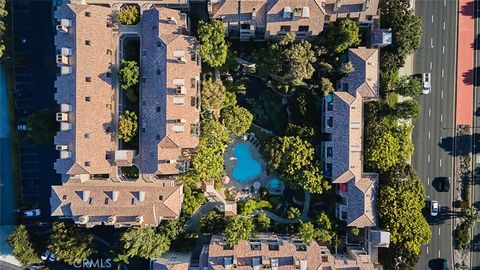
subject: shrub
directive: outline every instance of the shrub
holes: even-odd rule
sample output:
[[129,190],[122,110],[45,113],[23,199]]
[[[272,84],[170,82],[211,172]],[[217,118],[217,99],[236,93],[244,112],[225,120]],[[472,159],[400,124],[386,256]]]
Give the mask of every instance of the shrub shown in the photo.
[[123,114],[119,116],[119,125],[118,130],[119,134],[118,136],[120,140],[121,138],[124,142],[128,142],[136,135],[138,127],[138,118],[135,112],[131,112],[127,110]]
[[121,9],[117,14],[117,18],[119,22],[125,25],[137,25],[140,20],[140,13],[138,7],[135,5],[124,5]]

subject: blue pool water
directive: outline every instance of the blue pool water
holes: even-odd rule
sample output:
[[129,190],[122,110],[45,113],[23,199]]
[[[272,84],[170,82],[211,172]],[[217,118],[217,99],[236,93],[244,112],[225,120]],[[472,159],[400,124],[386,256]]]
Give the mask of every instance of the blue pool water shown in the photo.
[[269,187],[274,190],[280,190],[282,187],[282,183],[279,179],[275,178],[272,178],[269,182]]
[[261,174],[261,166],[259,162],[252,157],[250,147],[246,144],[241,143],[237,143],[235,146],[233,151],[234,155],[237,159],[237,163],[233,170],[233,178],[237,181],[241,182],[245,182]]

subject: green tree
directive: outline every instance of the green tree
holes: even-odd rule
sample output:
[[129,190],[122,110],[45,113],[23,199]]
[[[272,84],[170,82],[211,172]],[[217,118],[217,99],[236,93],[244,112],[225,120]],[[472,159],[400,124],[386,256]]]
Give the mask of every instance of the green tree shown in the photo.
[[186,186],[193,186],[197,184],[200,180],[200,178],[198,174],[195,170],[189,170],[189,171],[179,174],[179,178],[183,185]]
[[335,236],[335,232],[334,232],[332,224],[328,216],[325,212],[322,212],[317,216],[316,221],[317,227],[315,235],[315,238],[319,240],[324,242],[329,241]]
[[123,90],[129,89],[131,87],[137,84],[138,84],[140,71],[138,64],[136,61],[130,61],[124,60],[122,59],[120,63],[120,68],[118,74],[120,82],[120,85]]
[[368,147],[365,152],[365,159],[369,166],[379,171],[386,171],[393,166],[399,163],[400,159],[398,154],[400,150],[400,146],[397,140],[391,132],[385,132],[381,137],[377,138],[375,145]]
[[353,65],[351,61],[346,62],[344,65],[342,65],[339,70],[339,71],[344,74],[348,74],[354,71],[355,70]]
[[125,142],[129,142],[132,138],[136,136],[138,127],[138,118],[135,112],[131,111],[131,112],[127,110],[123,114],[119,116],[119,123],[118,130],[119,134],[118,135],[119,139],[121,139]]
[[226,62],[228,51],[228,45],[225,39],[225,28],[222,21],[218,20],[213,20],[208,23],[201,21],[198,24],[198,34],[200,42],[199,53],[203,61],[212,67],[221,67]]
[[420,254],[421,246],[429,242],[431,236],[431,232],[428,224],[422,213],[425,203],[425,191],[423,185],[412,166],[407,164],[401,164],[392,168],[387,174],[383,176],[388,182],[381,185],[380,194],[378,202],[378,215],[385,229],[390,232],[390,240],[393,245],[399,245],[401,248],[418,256]]
[[224,231],[225,227],[225,221],[223,215],[219,213],[215,210],[212,210],[207,213],[207,215],[202,216],[200,220],[200,228],[203,233],[219,233]]
[[315,239],[316,235],[316,231],[314,225],[310,222],[305,222],[307,223],[300,222],[299,235],[303,242],[304,243],[308,245],[309,244]]
[[131,227],[121,234],[120,241],[120,252],[114,260],[118,262],[121,261],[128,263],[129,259],[133,257],[140,257],[146,259],[155,258],[159,257],[164,253],[170,249],[171,240],[168,236],[157,231],[157,229],[150,227]]
[[223,154],[225,151],[227,146],[230,142],[230,139],[228,131],[222,124],[217,121],[209,119],[203,119],[202,124],[202,131],[200,139],[200,145],[211,148],[216,152]]
[[239,204],[239,213],[241,213],[241,215],[248,216],[252,214],[258,210],[261,209],[265,208],[269,209],[273,208],[270,202],[264,200],[260,200],[248,199],[247,201],[240,203]]
[[206,199],[202,192],[194,191],[188,186],[184,186],[184,200],[182,206],[182,213],[189,217],[203,204],[205,203]]
[[249,129],[253,119],[253,115],[246,109],[242,107],[234,105],[236,106],[231,106],[223,109],[221,113],[222,120],[223,124],[230,133],[239,136],[245,133]]
[[401,119],[417,119],[420,113],[420,106],[416,100],[410,99],[412,100],[406,100],[402,102],[395,104],[395,107],[393,108],[395,116]]
[[303,85],[303,81],[312,77],[315,70],[313,66],[317,59],[310,43],[304,40],[297,43],[292,44],[290,48],[289,48],[284,51],[288,64],[288,73],[286,77],[292,85],[296,86]]
[[121,23],[125,25],[137,25],[140,20],[140,13],[136,5],[123,5],[121,9],[117,14],[117,20]]
[[303,124],[288,123],[287,126],[286,131],[286,135],[289,136],[297,136],[304,140],[308,141],[312,140],[315,136],[315,129],[312,127],[307,126]]
[[55,254],[57,259],[71,265],[80,262],[84,259],[86,259],[96,252],[93,246],[93,236],[87,233],[84,229],[67,224],[63,222],[55,222],[53,225],[48,244],[48,248]]
[[299,218],[301,216],[301,212],[298,208],[294,207],[289,207],[287,211],[287,218],[291,220],[293,220]]
[[294,185],[306,190],[311,193],[316,194],[320,194],[330,189],[331,187],[328,181],[326,181],[323,177],[320,167],[315,165],[309,165],[295,175],[291,179],[295,182],[289,184]]
[[402,76],[396,81],[395,86],[395,92],[403,96],[411,97],[415,98],[416,97],[421,93],[422,89],[423,88],[421,79],[417,77],[411,76]]
[[325,45],[329,52],[337,54],[341,53],[351,47],[359,46],[361,40],[360,39],[359,28],[357,22],[349,19],[343,19],[345,20],[340,20],[329,26],[326,32],[327,41]]
[[28,230],[26,229],[25,225],[21,224],[16,227],[9,235],[7,240],[9,244],[13,250],[13,254],[18,261],[23,265],[27,265],[36,263],[40,263],[41,261],[39,257],[36,253],[31,242]]
[[257,230],[264,232],[268,231],[270,227],[271,223],[271,219],[264,213],[259,213],[261,214],[258,214],[255,221]]
[[202,108],[208,110],[213,110],[220,109],[224,103],[226,96],[225,92],[226,90],[221,80],[218,80],[211,78],[203,81],[202,84],[202,93],[201,97],[202,101]]
[[328,78],[323,77],[320,79],[320,83],[321,87],[320,88],[324,96],[326,96],[335,91],[333,84]]
[[26,133],[28,137],[33,139],[37,144],[45,145],[49,145],[53,144],[53,139],[58,129],[57,127],[58,125],[55,119],[55,111],[48,109],[44,109],[37,111],[27,117],[27,121],[26,126],[31,129]]
[[284,175],[293,175],[305,167],[311,164],[314,154],[314,149],[310,143],[295,136],[286,136],[282,137],[275,137],[266,147],[266,155],[269,167],[279,172]]
[[355,227],[351,227],[350,230],[350,231],[354,236],[358,236],[360,234],[360,230],[359,229]]
[[225,240],[230,247],[235,246],[241,240],[246,240],[253,235],[255,227],[252,219],[245,217],[238,216],[234,216],[227,220],[225,231]]
[[192,165],[194,169],[199,176],[203,180],[217,180],[221,178],[224,172],[224,162],[223,158],[222,153],[216,152],[214,148],[209,147],[205,145],[201,145],[201,146],[197,148],[197,152],[195,154],[192,159]]
[[282,48],[278,44],[274,43],[265,48],[260,48],[255,50],[250,57],[250,61],[256,64],[256,70],[257,74],[263,77],[266,77],[273,74],[281,74],[283,69],[285,58]]

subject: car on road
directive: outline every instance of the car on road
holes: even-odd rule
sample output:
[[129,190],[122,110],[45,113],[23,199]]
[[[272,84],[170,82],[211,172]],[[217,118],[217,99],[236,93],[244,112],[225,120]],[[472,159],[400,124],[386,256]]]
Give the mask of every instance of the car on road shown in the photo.
[[451,181],[450,177],[437,177],[437,178],[439,182],[439,191],[444,192],[449,192],[450,188]]
[[422,94],[429,94],[431,91],[431,73],[423,73],[422,76],[422,83],[423,85],[422,90]]
[[26,210],[22,212],[23,217],[33,217],[40,216],[41,212],[41,210],[39,209],[32,209],[30,210]]
[[430,215],[433,216],[437,216],[439,212],[439,205],[438,201],[432,201],[430,207],[431,205],[430,210]]
[[446,259],[442,259],[442,270],[447,270],[451,269],[449,268],[449,264],[447,260]]
[[31,129],[32,128],[25,126],[27,125],[22,124],[21,125],[17,125],[17,130],[20,131],[30,131]]

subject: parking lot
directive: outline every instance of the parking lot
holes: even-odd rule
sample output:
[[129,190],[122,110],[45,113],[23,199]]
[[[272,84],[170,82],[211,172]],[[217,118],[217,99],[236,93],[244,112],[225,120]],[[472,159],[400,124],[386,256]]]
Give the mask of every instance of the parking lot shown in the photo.
[[40,207],[43,218],[48,219],[50,211],[49,203],[50,193],[50,186],[61,182],[59,176],[53,171],[53,165],[57,154],[54,149],[53,145],[37,145],[32,140],[25,137],[25,131],[21,129],[26,123],[29,114],[44,108],[57,108],[54,99],[54,82],[56,74],[54,39],[54,23],[52,15],[52,1],[21,0],[13,2],[12,7],[13,18],[12,25],[13,30],[14,54],[17,60],[14,71],[16,132],[19,143],[19,163],[22,188],[22,202],[27,207]]

